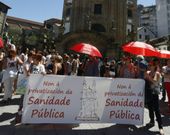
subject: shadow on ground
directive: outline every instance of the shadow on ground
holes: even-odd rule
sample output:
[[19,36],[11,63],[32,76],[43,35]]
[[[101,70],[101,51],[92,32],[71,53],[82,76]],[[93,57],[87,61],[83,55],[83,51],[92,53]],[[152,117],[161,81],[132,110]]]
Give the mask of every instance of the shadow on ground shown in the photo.
[[49,129],[48,130],[46,125],[28,125],[26,126],[22,125],[20,126],[15,126],[17,127],[11,126],[4,126],[0,127],[1,135],[38,135],[62,135],[60,134],[65,135],[114,135],[112,134],[119,135],[157,135],[159,134],[158,130],[157,132],[150,131],[143,128],[137,128],[136,126],[126,125],[116,125],[106,128],[95,130],[72,130],[70,125],[70,128],[65,126],[65,124],[63,129],[62,127],[63,125],[58,125],[58,129],[56,124],[55,127],[56,128],[50,128],[52,127],[48,125]]
[[2,106],[15,105],[19,105],[21,101],[21,99],[19,98],[13,98],[12,100],[6,103],[3,103],[2,99],[0,102],[0,108]]

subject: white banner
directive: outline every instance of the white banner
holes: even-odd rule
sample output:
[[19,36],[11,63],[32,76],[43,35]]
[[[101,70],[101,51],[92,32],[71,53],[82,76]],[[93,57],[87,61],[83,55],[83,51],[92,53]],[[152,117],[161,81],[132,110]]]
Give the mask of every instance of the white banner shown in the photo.
[[48,75],[30,75],[28,82],[28,89],[25,95],[24,104],[24,110],[22,118],[22,123],[113,123],[126,124],[141,125],[143,124],[144,106],[144,80],[138,79],[125,79],[119,78],[113,79],[109,78],[87,77],[64,76]]

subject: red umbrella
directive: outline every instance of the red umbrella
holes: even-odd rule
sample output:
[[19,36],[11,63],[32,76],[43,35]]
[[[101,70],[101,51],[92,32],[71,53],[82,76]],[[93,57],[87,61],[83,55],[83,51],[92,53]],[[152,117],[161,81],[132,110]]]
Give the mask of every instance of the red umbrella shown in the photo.
[[0,48],[3,48],[4,46],[3,40],[0,36]]
[[137,42],[131,42],[126,44],[122,46],[123,50],[123,51],[128,52],[132,54],[138,55],[149,56],[157,56],[158,53],[156,49],[152,46],[146,43],[142,42],[135,41]]
[[166,50],[159,50],[158,53],[157,57],[158,56],[160,58],[170,58],[170,51]]
[[95,46],[85,43],[79,43],[74,45],[69,49],[80,53],[91,55],[90,56],[102,57],[101,53],[100,52]]

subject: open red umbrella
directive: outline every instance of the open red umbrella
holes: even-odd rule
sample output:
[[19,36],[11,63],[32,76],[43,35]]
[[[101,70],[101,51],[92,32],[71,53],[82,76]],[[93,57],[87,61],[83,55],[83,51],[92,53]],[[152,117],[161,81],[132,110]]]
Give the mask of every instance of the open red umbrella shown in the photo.
[[79,53],[87,54],[91,56],[102,57],[102,56],[100,52],[95,46],[85,43],[79,43],[74,45],[69,49]]
[[170,51],[166,50],[159,50],[158,53],[157,57],[158,56],[160,58],[170,58]]
[[158,54],[157,50],[152,46],[146,43],[142,42],[141,42],[135,41],[137,42],[131,42],[126,44],[122,46],[123,51],[128,52],[132,54],[138,55],[149,56],[157,56]]
[[0,48],[3,48],[4,46],[3,40],[0,36]]

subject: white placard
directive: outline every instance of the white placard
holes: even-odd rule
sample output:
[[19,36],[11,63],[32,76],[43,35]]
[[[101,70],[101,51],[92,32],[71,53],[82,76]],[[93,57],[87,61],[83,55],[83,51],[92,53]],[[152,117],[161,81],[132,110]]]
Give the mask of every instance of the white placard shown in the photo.
[[119,78],[113,79],[109,78],[89,77],[63,76],[51,75],[30,75],[28,82],[28,88],[24,100],[24,110],[22,118],[22,123],[113,123],[126,124],[141,125],[143,124],[144,108],[144,80],[138,79],[127,79]]

